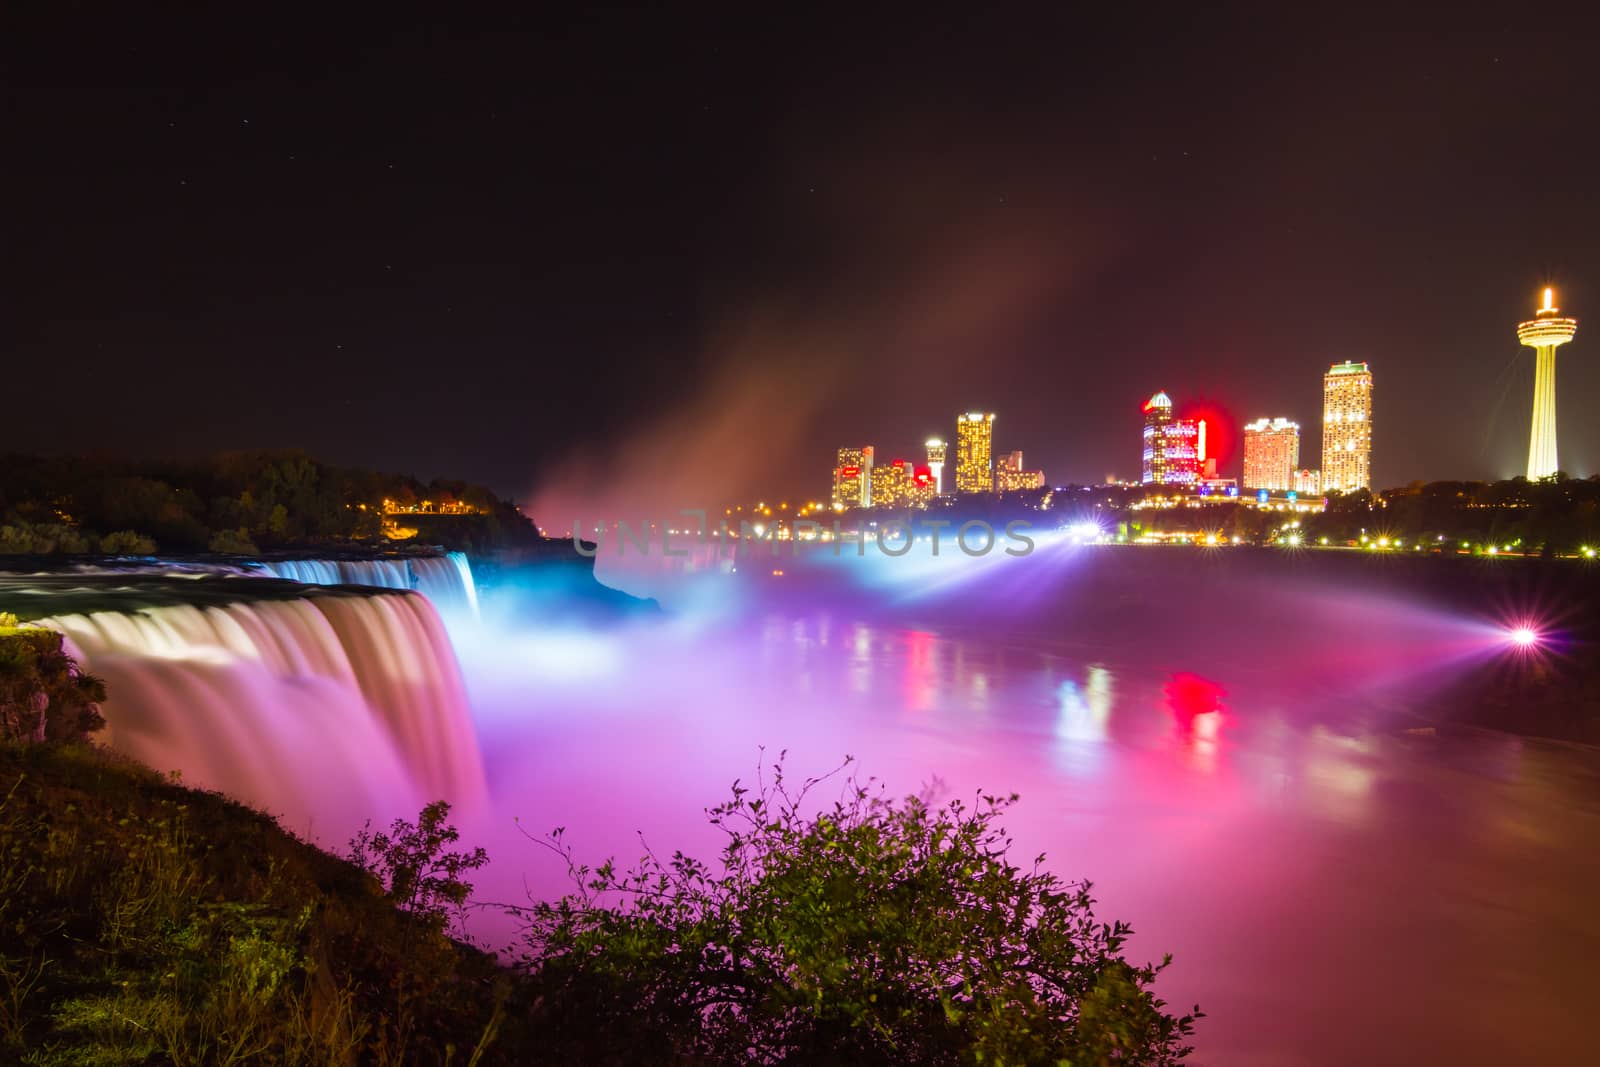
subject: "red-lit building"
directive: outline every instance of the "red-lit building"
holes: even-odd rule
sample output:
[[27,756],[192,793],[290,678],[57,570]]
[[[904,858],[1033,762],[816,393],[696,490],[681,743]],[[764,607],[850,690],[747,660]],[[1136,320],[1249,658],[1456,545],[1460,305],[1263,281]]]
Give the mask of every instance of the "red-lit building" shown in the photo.
[[1172,400],[1163,392],[1158,392],[1143,406],[1144,422],[1142,436],[1142,483],[1148,485],[1172,485],[1194,487],[1200,482],[1205,458],[1205,421],[1201,419],[1174,419]]
[[832,502],[836,508],[870,507],[873,502],[873,470],[874,450],[871,445],[858,448],[842,448],[838,450],[833,476]]

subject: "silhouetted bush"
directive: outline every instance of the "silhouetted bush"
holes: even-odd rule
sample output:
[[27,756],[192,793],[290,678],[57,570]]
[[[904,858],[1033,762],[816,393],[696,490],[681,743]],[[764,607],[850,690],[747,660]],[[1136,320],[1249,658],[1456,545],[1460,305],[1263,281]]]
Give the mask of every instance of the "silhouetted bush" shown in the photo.
[[1195,1017],[1170,1015],[1148,989],[1165,964],[1132,964],[1121,955],[1130,927],[1096,921],[1088,883],[1068,883],[1041,869],[1042,855],[1026,870],[1010,863],[998,819],[1015,798],[987,796],[937,807],[916,796],[895,804],[851,778],[841,800],[813,816],[803,811],[816,779],[790,793],[778,766],[771,784],[753,792],[735,783],[732,799],[709,812],[728,838],[717,870],[677,852],[664,862],[650,851],[628,872],[577,865],[559,829],[544,842],[565,857],[579,888],[558,903],[539,902],[524,910],[526,958],[540,997],[537,1022],[552,1050],[587,1063],[815,1063],[1172,1064],[1184,1057]]

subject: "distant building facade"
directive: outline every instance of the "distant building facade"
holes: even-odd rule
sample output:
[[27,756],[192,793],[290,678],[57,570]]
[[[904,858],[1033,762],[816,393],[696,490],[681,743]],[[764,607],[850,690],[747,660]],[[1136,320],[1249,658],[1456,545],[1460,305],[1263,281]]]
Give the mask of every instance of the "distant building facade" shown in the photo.
[[989,493],[994,491],[994,478],[992,448],[994,414],[973,412],[957,415],[957,446],[956,489],[962,493]]
[[1143,408],[1144,420],[1142,435],[1142,484],[1195,486],[1200,482],[1202,468],[1204,424],[1202,420],[1174,418],[1172,400],[1163,392],[1158,392],[1147,401]]
[[872,506],[872,479],[874,450],[872,445],[858,448],[842,448],[838,450],[833,485],[832,502],[836,508],[851,508]]
[[1293,488],[1294,473],[1299,462],[1299,425],[1282,417],[1270,419],[1261,418],[1243,426],[1244,456],[1243,483],[1244,489],[1283,492]]
[[1346,362],[1332,365],[1324,377],[1324,411],[1321,478],[1323,492],[1349,492],[1371,487],[1371,432],[1373,377],[1367,362]]
[[1295,472],[1292,489],[1299,495],[1320,495],[1322,491],[1321,484],[1321,470],[1302,469]]
[[943,494],[943,483],[942,478],[947,456],[947,444],[943,439],[933,438],[926,442],[927,467],[931,475],[934,495]]
[[894,508],[906,506],[910,502],[913,485],[911,466],[903,459],[874,467],[871,507]]
[[995,477],[996,491],[1004,492],[1045,488],[1044,472],[1040,470],[1029,471],[1024,469],[1022,450],[1015,450],[1002,456],[996,466]]

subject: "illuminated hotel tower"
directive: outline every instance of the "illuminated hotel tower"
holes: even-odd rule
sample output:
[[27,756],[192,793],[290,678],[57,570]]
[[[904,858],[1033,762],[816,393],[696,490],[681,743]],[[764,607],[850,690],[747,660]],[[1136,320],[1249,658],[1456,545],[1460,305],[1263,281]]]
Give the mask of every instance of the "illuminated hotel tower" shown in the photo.
[[1332,365],[1324,377],[1324,415],[1322,449],[1322,491],[1327,492],[1351,492],[1371,486],[1371,445],[1372,377],[1368,363],[1347,362]]
[[1171,398],[1163,391],[1154,395],[1143,405],[1142,454],[1141,482],[1146,484],[1195,486],[1200,480],[1205,458],[1205,421],[1197,419],[1174,419]]
[[1243,466],[1243,486],[1247,489],[1266,489],[1270,491],[1285,492],[1295,489],[1294,478],[1299,460],[1299,425],[1282,417],[1273,419],[1261,418],[1243,426],[1244,455]]
[[927,465],[932,475],[935,495],[943,495],[942,474],[946,462],[947,446],[946,442],[938,438],[931,438],[926,442],[927,458]]
[[994,482],[992,458],[992,441],[994,414],[973,412],[957,415],[957,443],[956,488],[959,493],[989,493],[994,491]]
[[1521,345],[1534,348],[1536,353],[1536,372],[1527,478],[1533,480],[1557,474],[1557,442],[1555,368],[1556,348],[1573,340],[1577,325],[1576,319],[1559,317],[1552,288],[1544,288],[1544,306],[1537,310],[1535,319],[1520,323],[1516,331]]
[[835,508],[851,508],[872,506],[872,477],[874,450],[871,445],[859,448],[843,448],[838,450],[836,463],[832,498]]

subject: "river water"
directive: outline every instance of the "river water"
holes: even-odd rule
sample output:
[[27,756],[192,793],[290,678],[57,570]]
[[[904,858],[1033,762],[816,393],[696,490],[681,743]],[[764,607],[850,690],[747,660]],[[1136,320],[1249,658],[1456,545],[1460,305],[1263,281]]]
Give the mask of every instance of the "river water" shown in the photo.
[[[845,758],[896,795],[1021,794],[1005,819],[1020,862],[1042,853],[1059,876],[1093,881],[1101,918],[1132,922],[1131,957],[1176,957],[1157,989],[1178,1010],[1201,1004],[1197,1062],[1215,1064],[1588,1062],[1600,925],[1600,749],[1533,739],[1532,700],[1585,699],[1596,601],[1589,572],[1438,559],[1053,544],[1024,559],[832,557],[596,561],[607,584],[662,601],[662,613],[581,610],[577,585],[544,567],[506,576],[472,611],[465,569],[440,561],[449,636],[422,599],[230,577],[25,576],[0,584],[0,607],[55,619],[112,687],[106,740],[157,766],[280,814],[289,828],[337,850],[362,819],[411,814],[434,793],[451,799],[465,838],[495,858],[477,880],[479,898],[514,903],[566,889],[563,864],[530,839],[561,825],[582,862],[681,849],[711,861],[721,841],[702,811],[782,757],[790,781],[831,771]],[[515,924],[491,908],[478,913],[473,933],[493,945],[511,938]],[[1540,635],[1531,647],[1507,639],[1524,626]]]
[[[1456,617],[1416,598],[1315,580],[1261,585],[1235,575],[1116,579],[1113,587],[1000,570],[946,584],[852,581],[849,596],[830,577],[794,569],[745,586],[725,611],[568,629],[552,621],[458,642],[494,800],[472,830],[497,856],[483,888],[504,898],[561,891],[560,865],[511,827],[537,833],[560,824],[582,859],[638,856],[638,833],[658,852],[681,848],[711,859],[717,843],[701,811],[784,749],[790,778],[829,771],[847,754],[897,794],[931,789],[948,798],[1014,790],[1022,799],[1006,818],[1020,860],[1044,851],[1058,875],[1093,880],[1101,916],[1132,922],[1131,956],[1176,958],[1157,988],[1175,1007],[1202,1006],[1196,1062],[1222,1064],[1577,1062],[1587,1058],[1600,925],[1593,902],[1600,879],[1600,752],[1445,724],[1428,698],[1442,680],[1515,652],[1483,618]],[[646,586],[612,570],[608,582]]]

